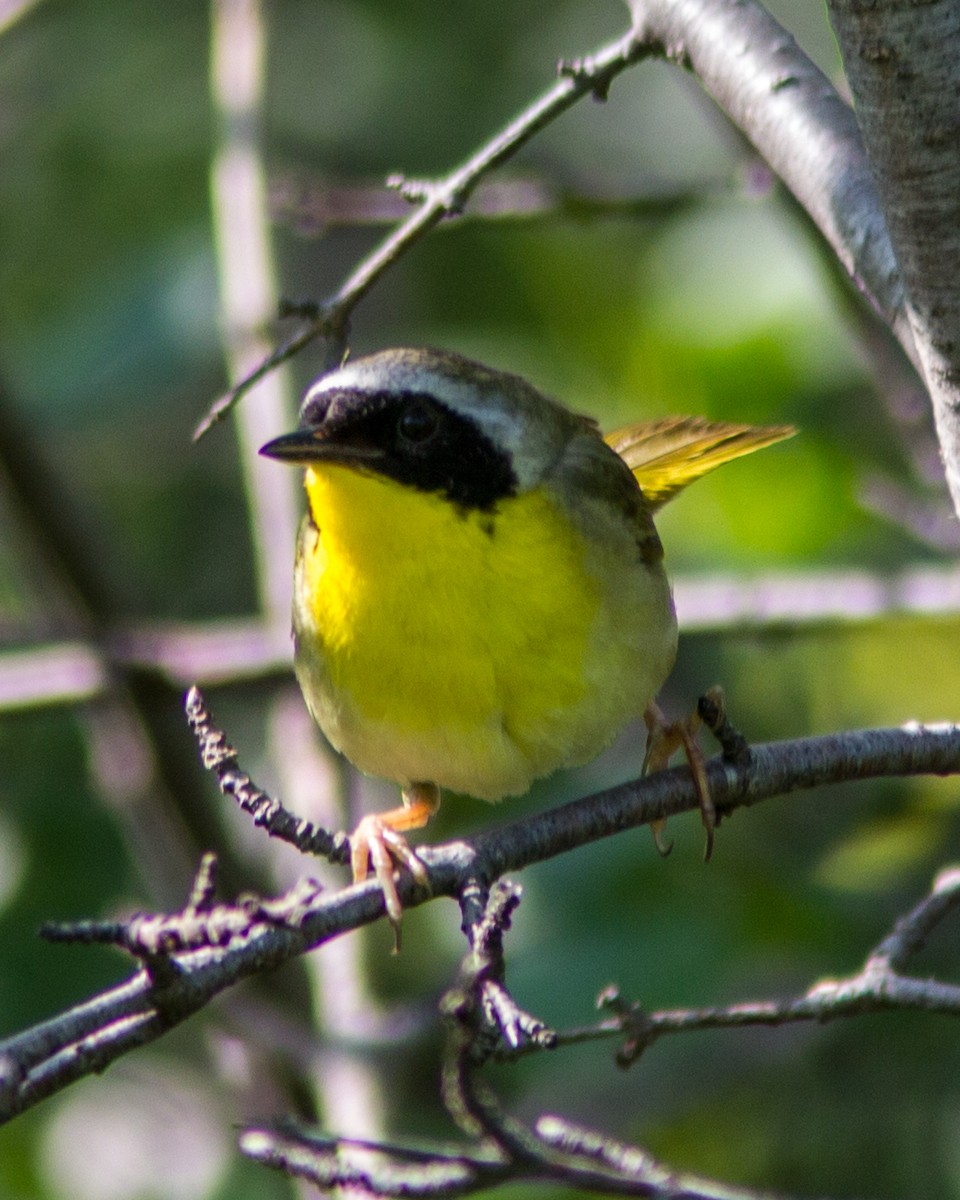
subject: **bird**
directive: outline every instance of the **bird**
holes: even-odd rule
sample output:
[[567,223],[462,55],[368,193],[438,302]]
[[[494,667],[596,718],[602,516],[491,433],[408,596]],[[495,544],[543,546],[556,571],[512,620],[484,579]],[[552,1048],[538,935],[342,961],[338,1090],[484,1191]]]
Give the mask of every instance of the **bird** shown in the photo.
[[677,655],[677,619],[653,515],[672,495],[720,464],[793,435],[791,426],[750,426],[682,416],[640,423],[604,438],[596,422],[547,396],[521,377],[436,348],[393,348],[343,362],[306,391],[297,428],[266,443],[259,453],[303,468],[307,505],[297,541],[293,606],[294,668],[309,711],[329,742],[363,772],[400,785],[401,806],[362,818],[350,838],[352,878],[361,882],[372,868],[396,932],[402,916],[394,869],[405,865],[422,884],[427,873],[404,835],[427,824],[440,805],[441,789],[493,801],[525,793],[536,779],[595,758],[631,720],[643,714],[651,731],[645,763],[662,765],[680,742],[691,745],[684,726],[670,737],[654,700]]

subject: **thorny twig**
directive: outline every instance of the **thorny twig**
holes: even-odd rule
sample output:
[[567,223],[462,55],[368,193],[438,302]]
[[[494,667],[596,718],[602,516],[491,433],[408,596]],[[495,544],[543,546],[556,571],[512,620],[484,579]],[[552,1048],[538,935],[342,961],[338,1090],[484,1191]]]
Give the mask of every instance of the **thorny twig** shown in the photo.
[[[504,1113],[498,1101],[476,1072],[490,1050],[489,981],[495,974],[500,992],[509,997],[503,975],[502,940],[521,895],[514,885],[501,881],[490,890],[480,918],[470,923],[471,947],[461,966],[458,982],[440,1001],[449,1028],[442,1083],[446,1108],[470,1143],[456,1150],[371,1143],[298,1131],[253,1129],[241,1135],[243,1153],[285,1172],[312,1180],[323,1188],[348,1187],[376,1196],[447,1197],[469,1194],[509,1180],[538,1180],[610,1194],[693,1200],[751,1200],[760,1194],[680,1172],[661,1164],[643,1148],[624,1144],[597,1131],[581,1128],[556,1115],[541,1116],[531,1129]],[[629,1035],[616,1060],[628,1066],[661,1034],[683,1030],[780,1023],[801,1019],[825,1020],[880,1008],[920,1007],[960,1014],[960,988],[934,981],[907,980],[893,969],[904,966],[934,927],[960,905],[960,868],[949,868],[938,876],[929,895],[908,914],[868,957],[862,971],[850,979],[817,983],[799,1000],[644,1014],[636,1006],[624,1004],[611,989],[600,1000],[615,1016],[593,1029],[515,1043],[509,1024],[500,1030],[506,1056],[600,1037]],[[511,996],[511,1008],[522,1013]]]
[[511,916],[520,902],[523,890],[517,885],[499,880],[489,893],[481,915],[475,920],[470,919],[474,881],[470,881],[461,896],[461,908],[471,950],[461,969],[466,981],[466,990],[478,999],[471,1009],[477,1023],[471,1051],[481,1059],[491,1052],[501,1041],[515,1051],[528,1044],[544,1050],[556,1044],[556,1035],[541,1021],[520,1008],[506,987],[503,936],[510,926]]
[[204,767],[214,773],[222,793],[235,799],[242,810],[252,815],[254,825],[265,829],[269,835],[292,845],[302,853],[323,857],[334,863],[341,864],[348,862],[350,855],[349,836],[343,832],[332,833],[310,821],[296,817],[279,802],[260,789],[239,766],[236,752],[221,729],[215,726],[205,700],[197,687],[190,687],[184,701],[188,723],[197,741]]
[[[157,965],[174,964],[173,956],[197,950],[223,947],[240,938],[249,936],[259,926],[297,930],[321,894],[322,886],[315,880],[305,877],[286,893],[273,899],[266,899],[251,893],[239,896],[232,904],[214,904],[212,890],[216,858],[208,852],[203,856],[189,901],[180,912],[172,914],[137,913],[124,920],[109,921],[51,922],[41,926],[41,936],[52,942],[114,945],[141,959],[156,980]],[[203,899],[198,903],[198,891]]]

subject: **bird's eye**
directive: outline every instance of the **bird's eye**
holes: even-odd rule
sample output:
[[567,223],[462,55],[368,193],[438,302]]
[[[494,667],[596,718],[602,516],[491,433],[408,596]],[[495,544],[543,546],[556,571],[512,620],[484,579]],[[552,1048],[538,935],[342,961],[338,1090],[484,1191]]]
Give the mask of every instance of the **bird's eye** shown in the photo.
[[397,421],[397,432],[402,441],[415,445],[422,445],[435,435],[440,425],[440,414],[434,406],[421,399],[415,399],[405,405]]

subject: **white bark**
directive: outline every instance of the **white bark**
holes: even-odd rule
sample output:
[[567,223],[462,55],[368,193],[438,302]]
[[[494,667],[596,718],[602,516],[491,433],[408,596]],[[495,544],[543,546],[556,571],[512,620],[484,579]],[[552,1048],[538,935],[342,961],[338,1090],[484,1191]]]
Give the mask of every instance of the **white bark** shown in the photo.
[[870,0],[827,0],[854,100],[857,116],[907,294],[906,312],[915,338],[921,369],[930,394],[948,482],[956,510],[960,515],[960,6],[956,0]]

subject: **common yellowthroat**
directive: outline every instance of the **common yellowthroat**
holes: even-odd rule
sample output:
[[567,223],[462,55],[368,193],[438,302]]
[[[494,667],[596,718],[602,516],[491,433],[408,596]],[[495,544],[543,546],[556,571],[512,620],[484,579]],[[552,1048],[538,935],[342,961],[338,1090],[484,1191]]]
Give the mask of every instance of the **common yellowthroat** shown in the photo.
[[720,464],[791,435],[792,428],[718,424],[685,417],[634,426],[604,440],[593,421],[570,411],[523,380],[450,353],[431,349],[391,349],[349,362],[316,382],[305,395],[297,430],[268,442],[260,453],[304,467],[308,510],[299,533],[293,608],[296,672],[309,709],[330,742],[364,772],[394,780],[402,787],[402,807],[362,819],[351,839],[353,878],[366,878],[371,861],[395,926],[402,915],[393,873],[396,859],[423,879],[424,871],[402,834],[428,823],[445,787],[491,801],[523,793],[540,776],[593,759],[631,719],[646,711],[674,663],[678,626],[652,513],[676,492]]

